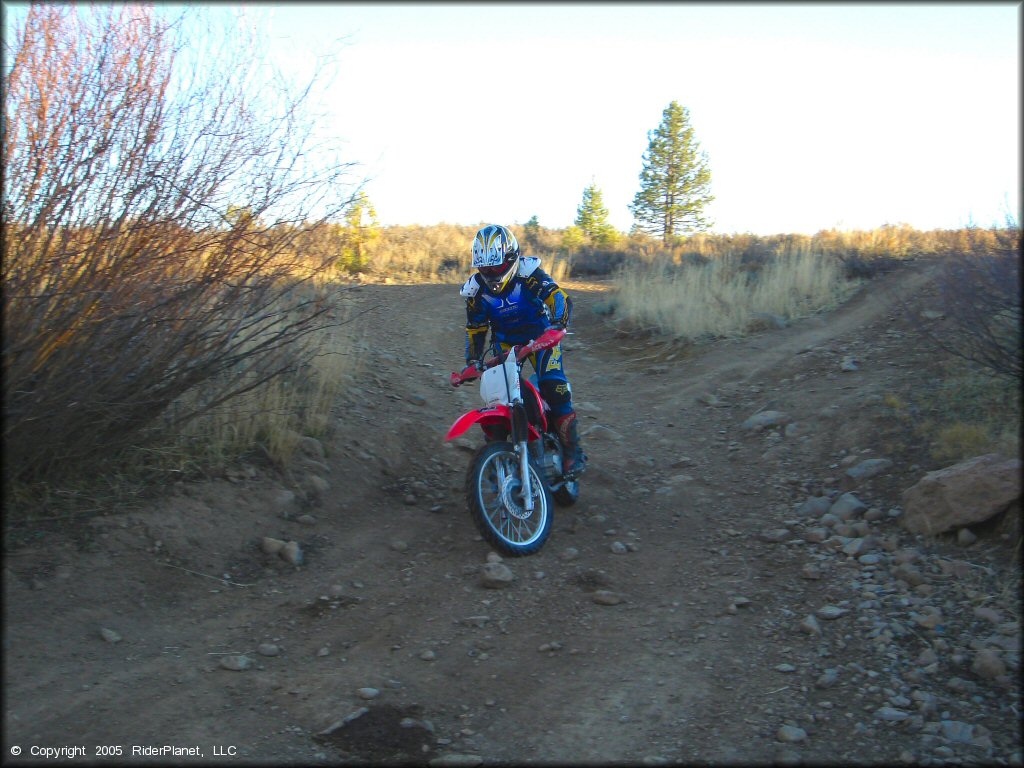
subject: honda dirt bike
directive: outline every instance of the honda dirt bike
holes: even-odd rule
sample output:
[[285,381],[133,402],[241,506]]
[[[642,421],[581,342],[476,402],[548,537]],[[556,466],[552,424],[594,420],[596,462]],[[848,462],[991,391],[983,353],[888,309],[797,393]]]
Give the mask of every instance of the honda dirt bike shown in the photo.
[[579,480],[563,478],[561,444],[545,413],[547,408],[534,381],[521,375],[523,363],[531,354],[556,346],[565,335],[565,330],[549,329],[537,339],[485,360],[480,369],[472,366],[451,375],[451,384],[455,386],[480,378],[480,393],[485,405],[461,416],[452,426],[444,439],[453,440],[478,423],[485,432],[486,443],[474,453],[466,478],[466,496],[471,515],[482,536],[499,551],[509,556],[522,556],[537,553],[551,532],[553,501],[562,506],[574,505],[579,495]]

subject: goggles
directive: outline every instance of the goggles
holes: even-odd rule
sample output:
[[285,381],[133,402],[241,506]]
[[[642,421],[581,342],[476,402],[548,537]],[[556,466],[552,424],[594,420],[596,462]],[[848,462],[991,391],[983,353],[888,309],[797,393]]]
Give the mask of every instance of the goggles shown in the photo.
[[509,265],[503,264],[492,266],[486,266],[478,267],[478,271],[486,278],[490,280],[496,280],[502,276],[509,268]]

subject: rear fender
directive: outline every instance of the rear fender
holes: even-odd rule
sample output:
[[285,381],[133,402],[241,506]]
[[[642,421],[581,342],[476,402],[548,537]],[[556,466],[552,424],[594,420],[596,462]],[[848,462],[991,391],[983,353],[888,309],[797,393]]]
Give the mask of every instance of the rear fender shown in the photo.
[[[445,437],[446,442],[460,436],[470,429],[473,425],[478,423],[482,426],[492,424],[500,424],[511,427],[511,407],[507,405],[495,405],[469,412],[460,417],[451,427]],[[533,425],[529,425],[529,440],[540,439],[540,434]]]

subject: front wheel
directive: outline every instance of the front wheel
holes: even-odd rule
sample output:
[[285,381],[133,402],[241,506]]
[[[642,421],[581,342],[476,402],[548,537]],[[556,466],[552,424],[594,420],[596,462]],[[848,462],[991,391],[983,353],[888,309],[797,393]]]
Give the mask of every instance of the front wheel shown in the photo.
[[547,539],[551,529],[553,505],[551,493],[532,459],[529,463],[530,481],[533,500],[533,511],[527,512],[523,504],[519,456],[510,442],[495,442],[486,444],[476,453],[467,474],[466,492],[469,509],[474,522],[484,539],[502,553],[511,556],[522,556],[537,553]]

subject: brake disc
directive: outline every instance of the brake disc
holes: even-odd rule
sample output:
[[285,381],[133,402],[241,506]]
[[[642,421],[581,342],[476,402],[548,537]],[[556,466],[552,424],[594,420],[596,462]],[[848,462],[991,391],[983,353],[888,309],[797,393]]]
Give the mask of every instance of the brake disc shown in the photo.
[[532,513],[532,511],[527,511],[523,505],[516,502],[517,498],[521,497],[521,484],[518,478],[511,475],[505,478],[500,491],[500,498],[503,505],[510,514],[518,519],[527,519]]

